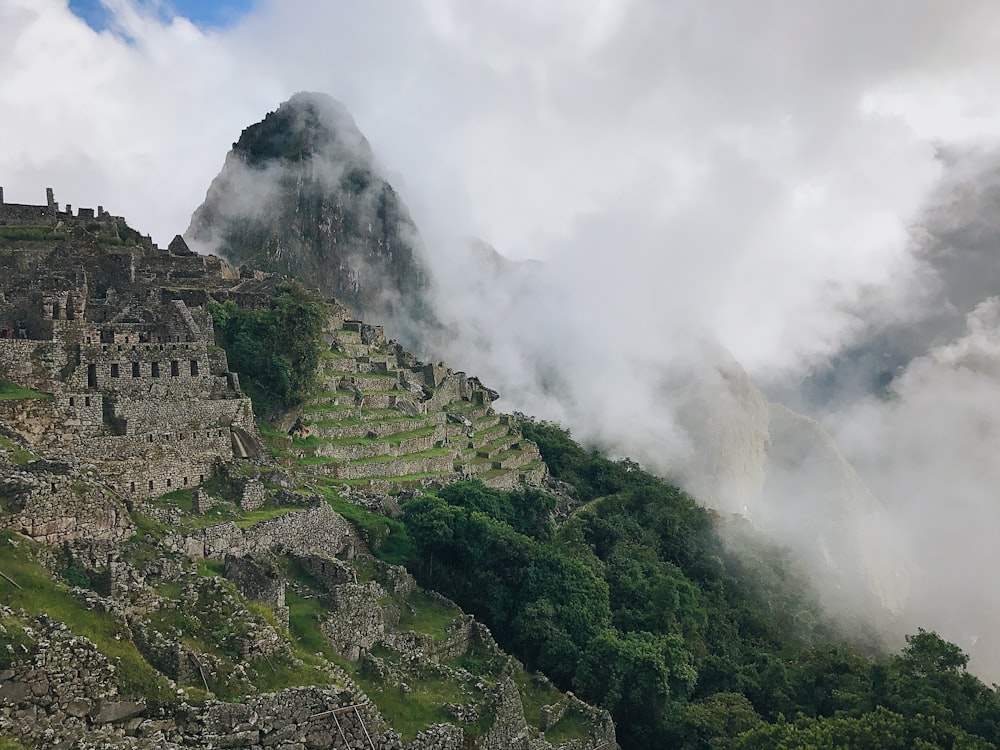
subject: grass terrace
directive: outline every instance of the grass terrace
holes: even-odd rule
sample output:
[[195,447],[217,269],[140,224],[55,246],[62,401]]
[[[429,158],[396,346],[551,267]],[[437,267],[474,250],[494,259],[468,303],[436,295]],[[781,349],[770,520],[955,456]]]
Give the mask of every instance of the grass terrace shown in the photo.
[[0,400],[49,399],[53,398],[52,394],[21,387],[7,380],[0,380]]

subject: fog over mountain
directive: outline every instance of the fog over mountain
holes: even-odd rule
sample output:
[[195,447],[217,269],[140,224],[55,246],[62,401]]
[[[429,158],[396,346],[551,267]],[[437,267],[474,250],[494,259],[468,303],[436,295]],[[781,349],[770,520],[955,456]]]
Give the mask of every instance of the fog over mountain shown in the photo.
[[[0,177],[9,201],[35,202],[34,194],[50,184],[75,205],[102,205],[153,231],[160,244],[185,228],[237,134],[299,90],[326,91],[347,106],[419,228],[437,286],[436,311],[453,332],[442,353],[502,391],[506,407],[564,421],[577,436],[678,478],[722,512],[741,512],[818,558],[861,561],[854,572],[835,564],[827,599],[843,604],[870,590],[899,614],[902,627],[932,627],[974,651],[973,666],[990,679],[1000,678],[1000,647],[983,641],[1000,623],[1000,598],[981,576],[997,564],[993,535],[1000,518],[993,464],[998,386],[995,363],[996,168],[1000,127],[1000,8],[986,0],[956,4],[907,0],[752,4],[646,0],[538,3],[432,1],[383,3],[265,2],[230,27],[206,31],[179,17],[166,21],[141,1],[108,0],[113,26],[94,33],[58,0],[0,1],[0,60],[8,74],[0,84]],[[542,264],[481,263],[467,248],[473,235],[516,261],[537,258]]]

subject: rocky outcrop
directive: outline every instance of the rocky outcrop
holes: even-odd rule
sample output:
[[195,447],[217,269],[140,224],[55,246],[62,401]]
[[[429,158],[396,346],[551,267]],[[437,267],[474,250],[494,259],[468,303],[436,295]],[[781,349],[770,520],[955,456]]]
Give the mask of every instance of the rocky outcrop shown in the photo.
[[394,335],[413,345],[420,330],[434,325],[428,302],[429,274],[420,236],[398,194],[386,180],[368,144],[344,106],[324,94],[300,92],[262,120],[243,131],[209,189],[204,203],[196,210],[185,236],[192,245],[221,255],[233,263],[297,276],[343,302],[364,318],[386,324]]

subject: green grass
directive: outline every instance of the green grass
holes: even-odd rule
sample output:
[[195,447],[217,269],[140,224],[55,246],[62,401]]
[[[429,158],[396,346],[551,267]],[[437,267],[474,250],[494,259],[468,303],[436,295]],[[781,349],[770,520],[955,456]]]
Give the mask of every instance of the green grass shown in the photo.
[[437,471],[435,472],[429,472],[417,473],[399,476],[382,478],[342,479],[330,480],[335,485],[367,486],[373,482],[383,481],[397,483],[415,482],[427,479],[433,479],[450,476],[452,472],[444,471]]
[[410,689],[407,693],[397,684],[371,681],[361,674],[356,679],[404,742],[411,742],[420,731],[435,723],[455,722],[443,706],[447,703],[464,703],[468,700],[457,683],[433,678],[414,679],[406,681]]
[[210,578],[224,575],[224,563],[220,560],[206,558],[197,561],[197,571],[199,575]]
[[414,544],[402,522],[398,520],[379,515],[339,498],[335,488],[329,485],[322,485],[317,488],[324,496],[335,511],[349,520],[362,530],[372,551],[379,559],[392,564],[402,564],[415,558],[416,552]]
[[4,735],[0,735],[0,750],[29,750],[29,748],[14,738]]
[[0,669],[8,669],[16,660],[30,658],[35,652],[36,641],[25,633],[24,628],[30,624],[26,621],[16,616],[0,617]]
[[574,708],[570,708],[559,721],[544,733],[547,740],[555,745],[575,739],[583,739],[588,737],[589,725],[585,716]]
[[160,496],[152,501],[153,506],[163,508],[178,508],[188,514],[193,513],[192,489],[178,489]]
[[287,434],[262,421],[258,421],[258,429],[262,436],[273,458],[292,457],[290,450],[291,444],[291,440]]
[[435,431],[435,426],[429,426],[403,432],[395,433],[376,439],[376,442],[382,442],[393,445],[402,443],[407,440],[433,435]]
[[10,532],[0,530],[0,569],[22,587],[17,588],[4,579],[0,579],[0,596],[7,606],[23,609],[31,615],[45,614],[66,624],[74,634],[88,638],[107,656],[118,664],[117,673],[125,692],[149,700],[166,702],[176,699],[165,678],[144,659],[129,639],[121,624],[109,614],[85,609],[68,591],[66,586],[55,581],[41,565],[36,562],[30,551],[37,545],[23,538],[16,539]]
[[526,720],[533,727],[540,728],[540,711],[543,707],[557,703],[563,696],[554,686],[539,675],[527,673],[523,670],[515,674],[513,678],[520,694]]
[[31,461],[35,460],[35,456],[31,453],[21,447],[17,443],[0,434],[0,448],[8,450],[11,454],[10,458],[13,463],[18,466],[23,466]]
[[335,404],[327,402],[315,403],[306,404],[301,410],[303,414],[332,412],[349,411],[356,411],[358,407],[354,404]]
[[[304,439],[293,440],[293,447],[299,449],[315,448],[321,445],[340,446],[369,445],[398,445],[406,440],[433,435],[435,427],[433,425],[411,430],[393,433],[378,438],[360,437],[324,438],[312,435]],[[415,420],[420,418],[403,418],[392,422],[401,422]],[[355,420],[354,424],[362,424],[362,422]],[[380,424],[390,423],[386,421]]]
[[323,686],[331,684],[332,680],[329,674],[319,667],[306,663],[297,662],[287,654],[278,653],[265,659],[258,659],[251,662],[252,684],[261,692],[272,692],[298,686]]
[[502,654],[497,654],[478,643],[470,648],[466,653],[460,656],[446,661],[447,665],[453,668],[462,668],[484,680],[493,683],[502,673],[508,658]]
[[53,398],[52,394],[45,393],[19,386],[7,380],[0,380],[0,400],[48,399]]
[[260,522],[272,519],[291,512],[302,511],[303,507],[281,506],[283,507],[263,508],[252,511],[246,512],[243,518],[236,520],[235,523],[239,528],[247,528],[255,525]]
[[402,606],[398,630],[410,630],[432,636],[435,641],[444,641],[448,636],[447,627],[453,623],[460,614],[459,610],[448,607],[421,591],[415,591],[408,597],[408,601],[416,610],[416,614],[412,613],[408,607]]
[[50,226],[0,226],[0,238],[8,240],[15,240],[38,241],[38,240],[49,241],[61,239],[61,235],[55,233],[54,228]]
[[383,455],[357,459],[350,462],[353,465],[361,465],[381,463],[396,460],[416,460],[424,458],[430,458],[448,456],[452,454],[452,449],[448,447],[441,447],[413,453],[407,454],[401,456]]

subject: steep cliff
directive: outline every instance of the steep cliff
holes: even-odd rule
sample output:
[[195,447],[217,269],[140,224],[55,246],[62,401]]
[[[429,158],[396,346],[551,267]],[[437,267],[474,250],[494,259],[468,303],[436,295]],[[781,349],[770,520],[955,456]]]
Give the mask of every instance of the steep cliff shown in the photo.
[[418,333],[434,322],[428,299],[430,278],[420,236],[402,200],[384,176],[368,143],[343,105],[324,94],[298,93],[261,121],[244,130],[209,189],[204,203],[196,210],[185,236],[197,249],[217,253],[233,263],[288,274],[307,281],[351,307],[358,316],[387,326],[388,331],[410,346],[418,341]]

